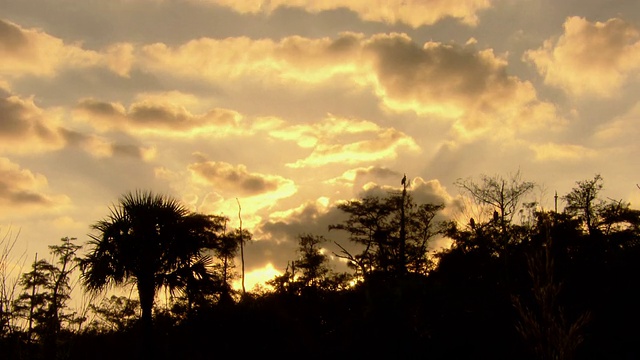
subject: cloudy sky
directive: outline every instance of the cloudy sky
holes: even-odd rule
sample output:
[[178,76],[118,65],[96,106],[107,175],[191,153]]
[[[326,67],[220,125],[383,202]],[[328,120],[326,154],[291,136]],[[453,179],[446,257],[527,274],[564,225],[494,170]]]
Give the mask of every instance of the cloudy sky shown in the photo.
[[107,215],[109,206],[128,190],[145,189],[172,195],[199,212],[228,215],[232,226],[238,226],[238,201],[242,206],[243,225],[254,233],[255,242],[248,246],[247,270],[282,270],[294,255],[296,234],[309,232],[334,238],[326,226],[342,219],[335,202],[398,187],[405,172],[418,199],[453,205],[459,196],[455,179],[517,172],[540,185],[537,197],[549,209],[554,191],[564,195],[580,180],[603,174],[606,197],[640,203],[640,171],[640,2],[633,0],[329,0],[0,0],[0,232],[20,233],[18,247],[32,254],[68,235],[86,242],[91,224]]

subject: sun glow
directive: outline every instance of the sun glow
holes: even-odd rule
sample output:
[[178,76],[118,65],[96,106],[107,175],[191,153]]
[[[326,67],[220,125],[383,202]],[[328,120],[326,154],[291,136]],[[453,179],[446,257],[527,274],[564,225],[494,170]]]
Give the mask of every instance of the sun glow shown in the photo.
[[[272,279],[276,276],[281,275],[281,272],[274,268],[273,263],[267,263],[266,266],[245,273],[245,288],[248,290],[255,288],[256,286],[260,286],[269,287],[264,283]],[[232,285],[236,290],[240,290],[242,287],[242,282],[240,277],[234,281]]]

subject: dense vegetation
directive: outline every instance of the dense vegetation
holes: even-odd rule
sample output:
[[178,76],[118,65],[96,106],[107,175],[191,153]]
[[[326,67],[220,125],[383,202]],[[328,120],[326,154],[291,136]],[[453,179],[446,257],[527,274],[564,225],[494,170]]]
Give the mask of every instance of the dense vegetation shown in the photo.
[[[306,358],[415,358],[570,359],[637,358],[640,354],[636,344],[640,334],[640,296],[637,287],[640,270],[640,212],[621,200],[601,199],[602,179],[598,174],[592,179],[578,182],[571,192],[563,196],[564,211],[545,211],[529,198],[535,185],[516,176],[460,180],[457,185],[473,202],[475,217],[466,216],[464,221],[437,221],[444,204],[417,204],[403,181],[403,190],[383,198],[369,197],[343,203],[338,207],[348,215],[348,221],[330,226],[331,231],[347,233],[353,246],[338,244],[343,251],[335,255],[348,262],[352,272],[336,273],[322,247],[327,239],[313,234],[300,234],[297,258],[291,260],[285,272],[268,282],[272,287],[246,292],[233,290],[229,283],[238,273],[234,264],[242,245],[252,237],[245,229],[226,229],[227,218],[192,213],[171,198],[140,192],[123,196],[108,217],[95,223],[91,241],[82,248],[75,239],[65,238],[51,248],[52,262],[36,257],[19,279],[12,281],[7,268],[14,239],[4,236],[1,249],[0,355],[9,359],[120,359],[129,358],[206,359],[232,354],[244,357],[273,355]],[[68,303],[77,275],[90,302],[81,309],[70,309]],[[100,295],[97,291],[111,286],[132,285],[139,296]],[[452,247],[429,253],[430,242],[441,237],[449,238]],[[169,300],[156,301],[161,293]]]

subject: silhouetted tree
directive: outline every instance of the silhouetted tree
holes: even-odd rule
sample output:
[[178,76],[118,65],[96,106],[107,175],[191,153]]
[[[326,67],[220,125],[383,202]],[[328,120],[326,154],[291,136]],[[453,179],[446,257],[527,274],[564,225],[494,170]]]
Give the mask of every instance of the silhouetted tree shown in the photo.
[[326,255],[321,252],[318,246],[326,241],[323,237],[308,234],[299,236],[299,246],[298,250],[299,254],[299,260],[296,261],[296,267],[302,272],[299,280],[303,288],[318,288],[322,286],[322,283],[330,270],[327,266],[328,260]]
[[563,211],[582,220],[589,234],[594,236],[594,232],[598,225],[599,219],[599,213],[603,206],[603,201],[598,198],[598,193],[603,189],[603,178],[597,173],[592,180],[588,180],[576,181],[577,187],[573,188],[568,194],[561,198],[568,203]]
[[45,356],[50,358],[56,356],[58,339],[61,328],[61,318],[68,320],[74,315],[70,314],[61,314],[61,310],[66,306],[66,302],[70,299],[71,292],[70,279],[70,274],[74,272],[78,265],[77,251],[83,247],[74,243],[78,239],[66,237],[61,239],[61,245],[50,245],[51,254],[57,257],[57,266],[52,273],[52,282],[50,292],[51,299],[48,311],[48,319],[47,334],[45,344]]
[[16,315],[24,319],[27,323],[27,341],[32,342],[37,339],[46,332],[48,309],[51,298],[51,293],[46,290],[52,288],[55,267],[47,261],[42,259],[38,260],[37,253],[34,261],[31,265],[31,271],[22,274],[19,284],[22,287],[23,291],[14,302],[13,309]]
[[16,316],[13,312],[12,305],[17,295],[20,280],[19,276],[21,272],[21,267],[24,262],[26,253],[16,257],[12,253],[19,236],[12,237],[11,231],[6,231],[0,240],[0,338],[7,336],[14,332]]
[[84,284],[90,290],[101,290],[111,284],[121,285],[128,281],[132,281],[136,284],[142,313],[141,318],[146,345],[151,347],[152,311],[156,290],[163,285],[189,287],[188,277],[177,277],[185,281],[172,282],[176,277],[171,274],[186,269],[197,270],[202,277],[208,277],[206,267],[191,267],[199,261],[204,250],[215,247],[216,233],[223,225],[213,217],[192,213],[175,199],[165,196],[139,191],[134,193],[128,193],[120,198],[118,205],[112,207],[110,216],[92,225],[98,235],[91,235],[90,252],[81,260]]
[[127,298],[129,297],[112,295],[110,298],[103,298],[99,304],[89,304],[90,311],[98,318],[92,320],[89,324],[89,331],[105,332],[112,331],[124,331],[132,327],[135,321],[139,316],[139,301],[134,299]]
[[481,174],[479,183],[470,178],[462,180],[458,178],[456,185],[471,197],[477,204],[489,206],[493,212],[492,220],[499,225],[504,233],[516,213],[521,203],[523,197],[535,187],[535,183],[523,180],[519,171],[507,178],[505,178],[499,175],[489,176]]
[[527,256],[527,267],[531,282],[531,301],[528,303],[522,300],[522,296],[512,295],[514,306],[519,316],[516,326],[517,330],[532,347],[536,358],[553,360],[570,359],[574,358],[578,348],[584,340],[584,332],[591,315],[589,311],[581,313],[576,319],[571,319],[565,309],[560,303],[563,287],[563,281],[559,278],[559,273],[556,269],[556,262],[564,258],[556,256],[559,252],[554,241],[552,234],[557,232],[551,228],[559,222],[555,213],[545,213],[541,212],[537,214],[538,221],[532,230],[540,241],[535,241]]
[[349,240],[363,246],[360,254],[353,255],[340,245],[342,252],[339,256],[348,260],[351,266],[356,269],[356,275],[367,277],[373,273],[390,274],[398,274],[408,270],[414,273],[426,274],[430,267],[430,260],[428,256],[428,243],[439,231],[433,223],[434,216],[445,207],[441,204],[416,204],[410,195],[391,194],[387,198],[369,197],[358,200],[354,200],[338,205],[339,209],[349,214],[349,218],[344,223],[331,225],[329,229],[343,230],[349,232]]

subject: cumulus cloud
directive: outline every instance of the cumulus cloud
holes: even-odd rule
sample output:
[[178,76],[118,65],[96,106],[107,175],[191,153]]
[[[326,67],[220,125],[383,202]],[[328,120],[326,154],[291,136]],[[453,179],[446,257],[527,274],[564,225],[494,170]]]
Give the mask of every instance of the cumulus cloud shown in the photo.
[[545,83],[562,89],[571,94],[578,96],[590,95],[604,97],[613,96],[632,76],[637,76],[640,71],[640,32],[638,28],[616,17],[605,22],[590,22],[585,18],[573,16],[566,19],[563,34],[557,38],[549,38],[540,48],[526,52],[524,58],[534,64],[539,72],[544,78]]
[[117,43],[109,46],[106,50],[105,61],[109,69],[115,73],[123,77],[129,77],[129,74],[133,66],[135,58],[134,53],[134,46],[129,43]]
[[245,196],[251,196],[278,191],[281,187],[292,186],[291,181],[279,176],[254,173],[249,172],[244,165],[234,165],[224,162],[218,162],[209,160],[201,154],[196,154],[197,161],[189,165],[188,169],[198,181],[207,183],[221,190],[232,192]]
[[100,158],[116,156],[128,156],[148,160],[152,159],[155,154],[155,148],[146,147],[109,140],[109,139],[91,134],[87,134],[70,129],[64,126],[63,112],[58,109],[44,109],[35,104],[33,97],[23,98],[0,89],[0,114],[2,114],[2,121],[0,121],[0,153],[9,154],[32,154],[58,150],[68,147],[76,147]]
[[29,98],[25,99],[18,96],[4,93],[0,89],[0,112],[1,116],[0,127],[0,153],[32,153],[60,149],[65,145],[64,139],[59,130],[59,115],[54,111],[48,111],[41,108],[36,105],[33,98]]
[[76,118],[91,124],[101,131],[118,130],[141,134],[146,134],[173,137],[178,136],[191,137],[201,135],[220,137],[224,137],[228,135],[248,135],[252,133],[251,124],[243,123],[243,117],[238,113],[231,110],[216,108],[201,114],[193,114],[181,100],[188,103],[194,101],[193,97],[174,92],[172,97],[161,94],[150,94],[146,96],[141,96],[126,109],[120,102],[106,102],[93,99],[85,99],[80,101],[74,109],[74,114]]
[[[457,198],[451,196],[445,187],[436,179],[426,181],[421,177],[416,177],[412,179],[409,177],[407,191],[413,198],[416,203],[442,204],[448,207],[458,207]],[[399,180],[397,185],[380,185],[372,182],[365,185],[359,195],[359,197],[386,197],[393,193],[399,193],[402,188]]]
[[478,51],[472,46],[463,47],[434,42],[427,42],[421,47],[405,35],[396,34],[374,36],[364,47],[372,60],[373,68],[377,76],[375,86],[378,95],[389,109],[400,111],[409,110],[422,115],[433,115],[454,121],[456,130],[462,135],[467,135],[498,130],[511,132],[520,130],[527,131],[559,122],[554,105],[540,101],[532,84],[507,74],[507,62],[489,49]]
[[468,25],[476,25],[478,21],[478,12],[491,6],[491,0],[463,0],[459,1],[437,0],[403,0],[379,1],[373,2],[365,0],[335,0],[329,1],[321,0],[209,0],[209,2],[228,7],[240,13],[264,13],[269,14],[278,8],[289,7],[301,8],[308,12],[315,13],[343,8],[355,12],[362,20],[382,22],[390,24],[403,23],[415,28],[425,25],[431,25],[445,18],[454,18]]
[[434,116],[454,122],[456,131],[461,135],[471,135],[498,129],[505,132],[526,131],[558,125],[561,121],[553,104],[539,100],[532,83],[507,74],[507,63],[504,58],[495,54],[492,49],[476,50],[473,43],[463,46],[431,42],[420,45],[405,34],[379,34],[366,38],[363,34],[343,33],[334,39],[328,38],[311,39],[294,36],[284,38],[277,42],[268,39],[228,38],[221,40],[203,38],[172,48],[160,43],[143,46],[141,61],[144,66],[159,72],[196,78],[208,78],[214,81],[242,78],[276,83],[319,84],[340,81],[359,89],[371,88],[386,109],[394,111],[411,111],[421,115]]
[[11,212],[23,210],[44,209],[55,207],[68,203],[68,198],[63,195],[53,195],[48,193],[48,183],[46,177],[40,174],[34,173],[27,169],[23,169],[19,165],[4,157],[0,157],[0,209]]
[[246,248],[255,258],[262,262],[268,261],[274,264],[278,269],[284,269],[289,261],[294,260],[297,256],[296,251],[298,246],[297,241],[300,235],[308,234],[323,236],[329,241],[321,246],[332,252],[339,252],[339,248],[331,242],[338,241],[349,249],[353,248],[348,243],[346,234],[339,232],[329,232],[329,225],[335,225],[346,220],[347,216],[325,197],[305,202],[295,208],[274,212],[256,226],[254,237],[256,241]]

